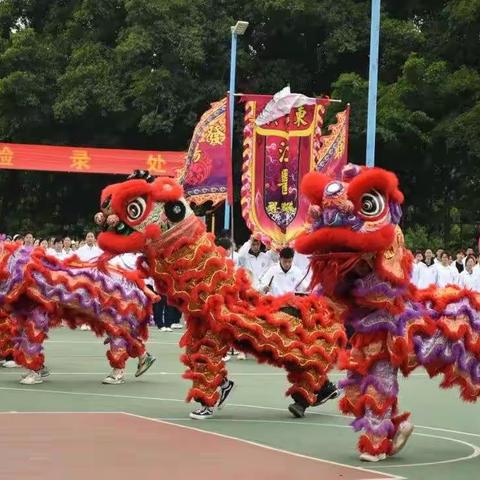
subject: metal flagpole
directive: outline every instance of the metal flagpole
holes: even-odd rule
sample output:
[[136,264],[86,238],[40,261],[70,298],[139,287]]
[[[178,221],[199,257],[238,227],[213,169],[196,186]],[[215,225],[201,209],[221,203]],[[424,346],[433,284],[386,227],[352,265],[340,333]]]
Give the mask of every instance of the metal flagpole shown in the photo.
[[368,115],[367,128],[366,167],[373,167],[375,164],[375,146],[376,126],[377,104],[378,76],[379,48],[380,20],[381,0],[372,0],[371,25],[370,56],[369,60],[370,64],[369,71]]

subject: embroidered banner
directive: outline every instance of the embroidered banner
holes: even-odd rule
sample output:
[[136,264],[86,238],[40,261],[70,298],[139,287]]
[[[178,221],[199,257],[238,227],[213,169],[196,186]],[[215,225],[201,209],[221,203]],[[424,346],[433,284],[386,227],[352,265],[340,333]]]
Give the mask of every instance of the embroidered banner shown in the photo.
[[136,169],[148,170],[154,175],[167,175],[177,178],[181,175],[185,162],[185,152],[144,151],[136,150],[52,146],[4,143],[0,143],[0,169],[10,169],[52,171],[83,173],[129,174]]
[[185,168],[181,178],[186,198],[191,202],[200,205],[208,201],[212,201],[214,206],[225,200],[227,196],[227,188],[228,178],[231,173],[230,142],[228,123],[228,106],[227,97],[212,104],[210,109],[202,115],[199,122],[195,128],[186,159]]
[[[321,149],[321,130],[326,110],[329,103],[329,99],[310,99],[298,101],[299,95],[288,92],[277,101],[270,102],[275,97],[262,95],[246,95],[241,98],[246,102],[245,109],[244,143],[242,181],[242,213],[249,229],[255,234],[259,235],[264,243],[269,244],[276,248],[287,245],[302,231],[309,205],[308,200],[299,195],[300,182],[304,175],[315,168],[315,161]],[[288,114],[283,114],[285,104],[289,106]],[[261,113],[265,110],[270,113],[266,115]]]
[[328,127],[329,134],[321,137],[321,145],[315,156],[315,169],[334,178],[341,178],[342,167],[348,163],[348,144],[349,124],[350,106],[348,105],[346,109],[336,115],[337,122]]

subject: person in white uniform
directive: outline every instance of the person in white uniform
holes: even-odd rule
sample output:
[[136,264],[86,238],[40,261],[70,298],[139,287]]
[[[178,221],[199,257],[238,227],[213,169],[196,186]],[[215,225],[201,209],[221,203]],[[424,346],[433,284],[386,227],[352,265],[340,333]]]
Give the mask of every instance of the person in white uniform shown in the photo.
[[449,264],[449,256],[447,252],[443,252],[441,255],[441,263],[436,263],[437,276],[436,285],[441,288],[451,284],[458,284],[458,275],[457,271],[455,267]]
[[261,291],[275,296],[279,296],[288,293],[306,293],[306,288],[303,282],[305,275],[301,270],[293,265],[294,253],[293,249],[289,247],[285,247],[280,252],[280,257],[279,262],[268,269],[260,279],[260,287]]
[[59,260],[64,260],[65,258],[65,254],[63,250],[63,240],[60,238],[55,238],[53,244],[53,248],[48,248],[47,253],[52,256],[53,256]]
[[476,262],[476,258],[472,255],[466,258],[465,266],[465,270],[460,273],[458,283],[460,287],[477,292],[480,292],[480,272],[474,269]]
[[253,283],[260,283],[260,279],[272,264],[270,255],[261,251],[261,241],[252,237],[250,247],[246,252],[243,250],[238,259],[238,266],[246,269],[250,271],[253,277]]
[[419,279],[419,275],[422,268],[424,268],[423,259],[423,254],[421,251],[417,250],[415,254],[415,255],[412,267],[411,279],[411,283],[418,287]]
[[433,253],[431,249],[427,249],[425,252],[425,257],[423,261],[418,263],[417,268],[416,276],[413,282],[419,289],[427,288],[431,285],[435,285],[437,283],[437,279],[438,273],[436,267],[436,263],[434,262]]
[[86,262],[91,262],[97,260],[104,252],[96,245],[96,241],[95,236],[93,232],[88,232],[85,239],[85,244],[82,246],[75,252],[81,261]]

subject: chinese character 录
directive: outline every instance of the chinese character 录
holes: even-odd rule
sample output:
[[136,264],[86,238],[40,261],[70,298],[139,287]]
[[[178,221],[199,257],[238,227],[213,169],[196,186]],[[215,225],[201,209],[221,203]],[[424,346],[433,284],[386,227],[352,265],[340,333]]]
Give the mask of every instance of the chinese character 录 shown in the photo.
[[85,170],[90,169],[90,158],[88,152],[85,150],[73,150],[70,158],[72,162],[71,167],[77,170]]

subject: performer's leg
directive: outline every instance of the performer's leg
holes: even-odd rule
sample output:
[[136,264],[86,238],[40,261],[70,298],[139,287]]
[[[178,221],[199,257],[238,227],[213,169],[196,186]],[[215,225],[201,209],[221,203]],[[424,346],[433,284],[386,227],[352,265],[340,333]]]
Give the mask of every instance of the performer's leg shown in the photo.
[[146,351],[145,345],[145,341],[148,337],[148,326],[146,322],[138,325],[133,328],[128,340],[127,349],[130,357],[138,357],[138,363],[137,370],[134,377],[138,377],[142,375],[152,366],[156,359],[153,355]]
[[28,385],[38,384],[43,382],[42,378],[48,375],[48,371],[44,370],[44,362],[43,343],[47,337],[49,328],[49,318],[47,312],[40,307],[36,307],[28,312],[14,316],[14,321],[17,323],[19,336],[17,337],[14,352],[14,359],[16,363],[29,370],[29,373],[20,380],[20,383]]
[[316,406],[325,403],[327,400],[337,398],[339,393],[336,385],[330,381],[325,373],[321,373],[316,369],[302,369],[298,367],[292,368],[287,368],[289,371],[287,379],[293,384],[287,392],[287,395],[291,395],[295,403],[289,405],[289,410],[296,418],[304,417],[306,409],[310,406]]
[[126,361],[129,357],[128,348],[127,350],[128,342],[121,336],[116,336],[112,334],[109,334],[109,349],[107,352],[107,357],[113,369],[111,373],[103,380],[102,384],[120,384],[125,383],[125,365]]
[[230,344],[226,342],[219,336],[208,330],[201,329],[195,332],[195,328],[190,325],[182,340],[182,343],[186,342],[186,352],[182,357],[182,361],[189,369],[185,372],[184,377],[193,381],[193,384],[187,396],[187,401],[196,400],[202,404],[202,408],[196,410],[192,412],[191,417],[196,419],[207,418],[213,416],[213,407],[219,403],[225,401],[226,396],[224,395],[223,401],[221,397],[222,391],[218,391],[219,387],[224,389],[231,384],[233,388],[233,383],[227,379],[227,372],[222,358],[229,349]]
[[[353,414],[357,419],[351,424],[357,432],[363,430],[358,444],[361,454],[360,459],[367,461],[377,461],[385,459],[387,455],[392,455],[398,452],[405,444],[414,428],[406,421],[410,413],[398,414],[398,387],[397,376],[398,370],[387,360],[378,360],[369,366],[367,374],[363,375],[350,369],[347,379],[341,383],[346,394],[340,403],[341,410],[347,414]],[[353,348],[351,353],[358,358],[359,351]]]

